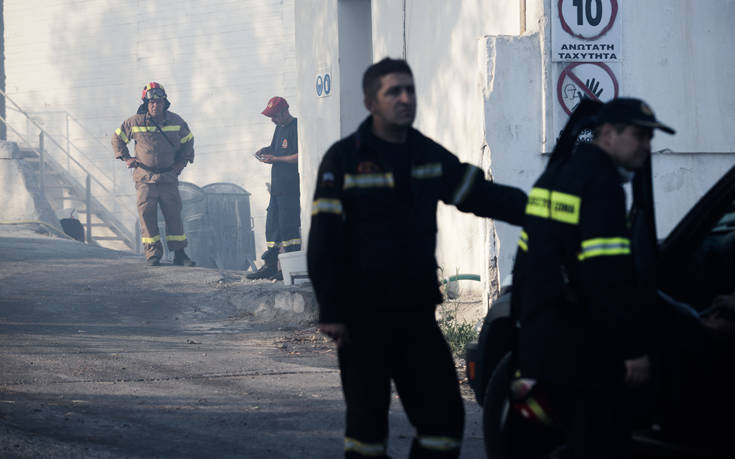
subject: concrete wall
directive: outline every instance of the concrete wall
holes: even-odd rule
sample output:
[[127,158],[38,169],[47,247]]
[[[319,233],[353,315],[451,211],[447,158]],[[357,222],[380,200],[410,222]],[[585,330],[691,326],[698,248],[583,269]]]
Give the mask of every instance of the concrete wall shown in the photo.
[[373,62],[372,37],[371,4],[370,0],[339,0],[338,7],[340,81],[340,137],[344,137],[354,132],[368,114],[367,110],[364,106],[364,101],[362,89],[362,75],[365,68]]
[[[483,69],[484,132],[491,158],[491,168],[496,181],[513,185],[528,191],[545,165],[547,159],[539,154],[542,140],[544,114],[541,108],[544,95],[544,73],[542,69],[541,48],[542,43],[540,33],[521,36],[490,36],[480,40],[479,58]],[[495,248],[498,252],[498,275],[502,284],[511,272],[520,228],[501,222],[495,222],[497,241]]]
[[[337,0],[298,0],[295,5],[295,27],[297,66],[297,102],[303,115],[299,121],[299,154],[301,179],[302,227],[302,236],[306,241],[311,215],[311,206],[319,162],[330,145],[340,138],[340,110],[341,76],[339,62],[339,46],[338,15]],[[315,77],[325,68],[330,69],[332,74],[332,88],[331,95],[327,97],[318,97],[315,88]]]
[[60,222],[48,201],[41,191],[38,175],[33,167],[33,163],[25,160],[20,153],[17,145],[13,142],[0,141],[0,199],[3,204],[0,208],[0,225],[24,226],[33,229],[49,229],[57,234],[63,234]]
[[[121,162],[111,161],[110,136],[123,120],[135,113],[143,86],[152,79],[164,84],[172,103],[171,110],[180,114],[188,121],[195,137],[196,162],[184,171],[181,179],[200,185],[223,181],[235,183],[251,192],[256,229],[256,246],[263,248],[263,232],[268,194],[264,183],[269,181],[270,168],[253,159],[251,153],[270,142],[274,125],[260,113],[272,95],[282,95],[290,101],[295,117],[302,113],[296,101],[296,60],[293,23],[294,0],[213,0],[205,2],[190,0],[127,1],[17,0],[4,2],[7,87],[9,95],[28,111],[70,111],[89,132],[84,132],[72,123],[71,136],[93,163],[102,166],[121,194],[133,194],[132,183]],[[48,114],[36,115],[55,132],[63,132],[64,116]],[[25,123],[15,111],[7,110],[12,123],[24,131]]]

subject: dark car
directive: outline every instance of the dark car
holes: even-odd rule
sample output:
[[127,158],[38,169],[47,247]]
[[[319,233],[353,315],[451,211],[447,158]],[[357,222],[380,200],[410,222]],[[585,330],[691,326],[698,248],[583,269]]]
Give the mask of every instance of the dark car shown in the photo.
[[[634,438],[635,457],[688,458],[716,457],[730,437],[727,427],[733,425],[732,420],[735,380],[732,376],[732,341],[714,341],[712,347],[680,350],[664,344],[653,365],[657,368],[665,368],[659,376],[669,401],[651,407]],[[692,319],[683,321],[697,334],[702,330],[698,316],[705,316],[716,295],[735,292],[735,167],[733,167],[700,199],[664,240],[658,241],[653,237],[649,249],[652,256],[636,259],[637,269],[655,284],[653,291],[658,293],[656,302],[658,308],[668,308]],[[477,342],[469,345],[466,352],[466,373],[477,400],[484,410],[483,418],[486,446],[489,452],[495,451],[503,433],[499,425],[503,410],[507,410],[508,387],[510,380],[509,362],[513,327],[510,317],[510,298],[513,286],[505,286],[485,317]],[[639,224],[646,227],[640,234],[655,234],[650,162],[647,167],[638,173],[633,186],[633,213],[638,212]],[[642,252],[646,251],[645,243],[639,242]]]

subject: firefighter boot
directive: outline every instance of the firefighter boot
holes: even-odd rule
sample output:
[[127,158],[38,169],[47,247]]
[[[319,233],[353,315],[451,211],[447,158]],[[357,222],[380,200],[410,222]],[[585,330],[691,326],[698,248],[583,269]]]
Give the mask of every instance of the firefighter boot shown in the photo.
[[190,259],[185,252],[184,249],[177,249],[175,251],[173,263],[175,265],[191,267],[195,266],[195,262]]
[[146,261],[149,266],[160,266],[160,257],[156,256],[153,256],[149,258],[148,257]]
[[246,279],[268,279],[278,273],[277,264],[278,249],[274,248],[270,248],[260,257],[264,260],[264,264],[261,268],[254,272],[246,275]]

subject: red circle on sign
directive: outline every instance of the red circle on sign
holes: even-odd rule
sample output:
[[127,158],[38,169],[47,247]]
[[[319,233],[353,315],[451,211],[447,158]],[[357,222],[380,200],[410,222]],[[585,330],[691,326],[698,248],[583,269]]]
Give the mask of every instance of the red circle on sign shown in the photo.
[[607,24],[599,34],[591,37],[585,37],[580,34],[575,34],[565,20],[562,11],[562,4],[564,0],[558,0],[558,13],[563,30],[572,36],[579,39],[592,41],[601,37],[609,31],[613,25],[617,14],[618,7],[617,0],[609,0],[611,4],[611,15],[609,23]]
[[562,90],[564,78],[569,74],[571,79],[585,92],[586,96],[594,100],[599,101],[599,99],[590,92],[586,87],[571,71],[576,67],[583,64],[590,64],[598,66],[604,70],[610,77],[612,81],[614,90],[613,98],[617,98],[619,93],[619,88],[618,83],[610,67],[603,63],[599,62],[577,62],[569,65],[562,70],[557,85],[557,98],[565,112],[569,115],[572,115],[572,110],[568,109],[565,103],[564,103]]

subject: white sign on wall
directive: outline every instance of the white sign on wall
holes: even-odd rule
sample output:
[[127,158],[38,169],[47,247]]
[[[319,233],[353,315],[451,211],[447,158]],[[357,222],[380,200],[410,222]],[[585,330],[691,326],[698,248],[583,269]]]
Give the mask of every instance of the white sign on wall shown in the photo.
[[606,102],[618,96],[619,88],[617,79],[611,68],[603,63],[596,62],[592,63],[572,63],[565,67],[560,73],[557,84],[557,96],[563,110],[570,116],[582,98],[586,97],[597,101]]
[[620,4],[623,0],[552,0],[552,37],[551,41],[552,61],[557,62],[587,62],[591,61],[616,62],[622,60],[622,33]]
[[333,81],[332,77],[331,66],[325,64],[321,64],[315,78],[315,92],[318,97],[327,97],[331,95],[333,91]]
[[605,102],[619,96],[621,92],[621,83],[619,79],[621,72],[621,63],[617,62],[606,63],[602,62],[573,62],[571,63],[557,63],[552,66],[552,78],[556,85],[552,114],[553,137],[549,138],[548,151],[554,146],[556,139],[579,102],[585,97]]

